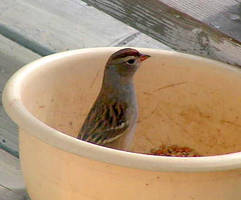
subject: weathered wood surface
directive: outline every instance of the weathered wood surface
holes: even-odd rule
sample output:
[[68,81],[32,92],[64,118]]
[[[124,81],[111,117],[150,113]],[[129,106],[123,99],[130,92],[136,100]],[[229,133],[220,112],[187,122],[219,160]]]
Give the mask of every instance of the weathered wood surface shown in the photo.
[[[99,11],[92,7],[88,6],[83,2],[79,0],[51,0],[23,0],[19,1],[11,0],[1,0],[0,13],[0,34],[2,34],[25,47],[41,55],[47,55],[51,53],[73,49],[91,47],[105,46],[128,45],[128,38],[130,37],[134,38],[144,36],[136,30],[116,20],[100,11]],[[141,44],[142,47],[152,47],[152,43],[154,48],[162,48],[165,46],[151,38],[145,37],[150,43],[143,41]]]
[[[34,60],[40,57],[40,56],[21,46],[4,37],[0,35],[0,88],[0,92],[2,95],[2,91],[7,81],[12,74],[25,64]],[[2,100],[0,97],[0,149],[2,148],[17,156],[18,146],[17,126],[11,121],[5,112],[2,106]]]
[[182,52],[194,54],[211,58],[235,65],[241,66],[241,33],[240,9],[241,0],[236,0],[221,1],[219,0],[169,0],[135,0],[131,1],[127,0],[121,0],[117,1],[113,0],[82,0],[87,3],[126,23],[174,49]]
[[187,0],[182,1],[178,0],[162,0],[162,2],[175,9],[183,13],[185,13],[194,18],[214,28],[236,40],[241,42],[241,26],[240,22],[241,18],[241,0],[191,0],[193,1]]
[[19,160],[13,156],[6,152],[0,149],[0,200],[27,200],[27,196],[21,170],[20,169]]
[[0,200],[25,200],[25,198],[21,196],[20,195],[15,193],[7,188],[3,187],[0,185]]

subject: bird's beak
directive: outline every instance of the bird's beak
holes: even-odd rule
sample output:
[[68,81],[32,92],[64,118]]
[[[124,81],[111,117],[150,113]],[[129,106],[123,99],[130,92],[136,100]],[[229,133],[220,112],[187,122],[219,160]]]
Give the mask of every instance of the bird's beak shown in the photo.
[[140,60],[143,61],[149,58],[150,57],[152,56],[144,54],[143,54],[140,56]]

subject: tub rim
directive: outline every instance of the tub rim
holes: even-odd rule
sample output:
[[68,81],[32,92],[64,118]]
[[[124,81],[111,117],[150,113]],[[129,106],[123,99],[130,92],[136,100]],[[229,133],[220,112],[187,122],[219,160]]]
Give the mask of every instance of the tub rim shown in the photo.
[[[94,53],[109,54],[121,48],[122,47],[100,47],[96,48],[91,48],[67,51],[50,55],[39,59],[26,65],[17,71],[8,81],[3,92],[3,105],[7,113],[15,123],[17,123],[20,128],[22,128],[45,143],[67,152],[75,154],[83,157],[124,167],[146,170],[157,171],[189,172],[214,171],[233,170],[241,168],[241,152],[213,156],[197,157],[191,157],[187,158],[183,157],[162,157],[122,151],[111,149],[104,147],[81,141],[71,136],[65,134],[47,125],[35,117],[29,112],[21,101],[21,84],[26,76],[44,65],[44,64],[55,61],[55,60],[86,53]],[[171,51],[155,49],[140,48],[132,47],[149,54],[156,53],[163,54],[186,59],[198,60],[207,63],[234,70],[240,71],[236,67],[216,61],[205,58]],[[36,129],[36,132],[30,131]]]

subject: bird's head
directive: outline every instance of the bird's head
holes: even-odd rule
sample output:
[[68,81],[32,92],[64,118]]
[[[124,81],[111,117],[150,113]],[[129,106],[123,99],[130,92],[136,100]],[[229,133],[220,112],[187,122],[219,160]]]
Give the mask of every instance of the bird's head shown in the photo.
[[126,48],[118,51],[111,55],[107,63],[106,68],[105,70],[109,72],[116,73],[120,76],[123,77],[132,77],[140,65],[142,61],[143,61],[150,57],[149,55],[143,54],[142,54],[136,50],[131,48]]

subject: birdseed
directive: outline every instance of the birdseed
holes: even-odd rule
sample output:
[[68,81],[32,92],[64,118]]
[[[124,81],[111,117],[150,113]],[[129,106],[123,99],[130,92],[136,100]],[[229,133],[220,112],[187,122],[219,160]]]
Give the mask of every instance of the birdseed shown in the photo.
[[188,147],[180,147],[176,145],[161,145],[160,147],[151,149],[150,153],[148,154],[152,155],[161,156],[180,157],[200,157],[202,156],[195,151],[195,150]]

